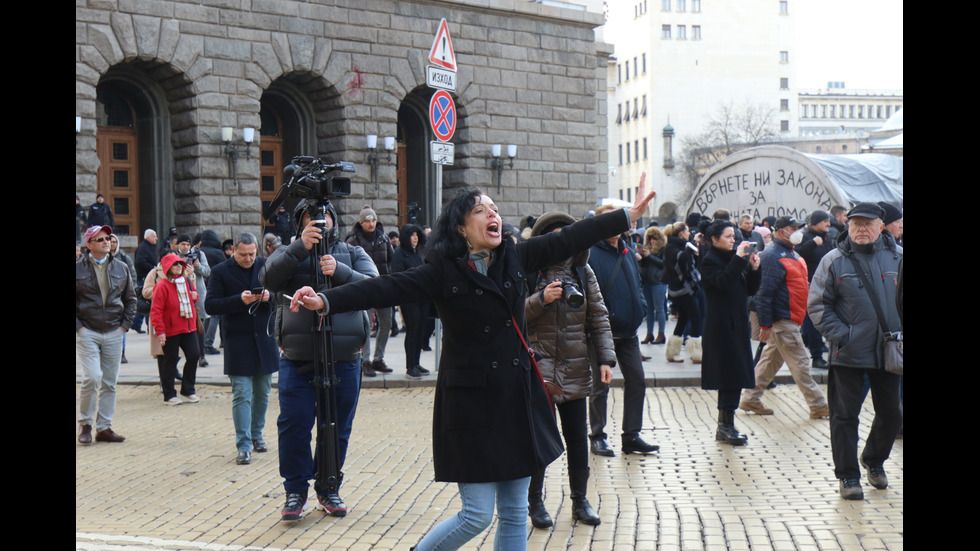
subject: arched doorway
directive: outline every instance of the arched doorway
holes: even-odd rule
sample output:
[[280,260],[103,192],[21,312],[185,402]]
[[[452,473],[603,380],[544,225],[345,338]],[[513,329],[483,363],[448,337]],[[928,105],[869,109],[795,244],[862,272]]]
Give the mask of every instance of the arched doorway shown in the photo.
[[[317,156],[321,154],[318,149],[317,123],[321,120],[331,115],[331,111],[339,107],[333,103],[337,92],[319,78],[307,73],[293,73],[275,80],[263,94],[260,101],[260,187],[261,209],[265,210],[284,184],[283,171],[293,158],[300,155]],[[264,232],[272,230],[267,220],[263,219]],[[291,212],[294,201],[286,201],[287,211]],[[315,102],[310,98],[319,98]]]
[[[427,87],[418,87],[407,95],[401,104],[398,113],[398,162],[397,173],[399,211],[397,224],[402,225],[408,221],[413,205],[417,204],[417,225],[434,225],[442,207],[442,199],[436,186],[436,166],[431,160],[429,142],[436,139],[431,129],[428,116],[429,102],[435,90]],[[465,132],[466,117],[464,109],[454,95],[457,113],[456,134],[452,141],[457,144],[454,165],[443,166],[444,187],[453,187],[454,180],[460,179],[466,165],[465,155],[459,146],[459,135]],[[454,171],[457,177],[453,179]]]
[[[164,233],[175,224],[174,159],[170,118],[172,106],[167,98],[168,92],[147,76],[147,71],[154,70],[157,77],[171,76],[168,82],[170,93],[180,95],[184,91],[182,78],[163,66],[143,64],[122,64],[107,70],[96,87],[95,115],[96,129],[96,152],[100,166],[96,172],[97,190],[104,195],[114,214],[117,233],[121,235],[141,236],[145,229],[151,228]],[[136,242],[123,239],[125,246],[133,246]]]

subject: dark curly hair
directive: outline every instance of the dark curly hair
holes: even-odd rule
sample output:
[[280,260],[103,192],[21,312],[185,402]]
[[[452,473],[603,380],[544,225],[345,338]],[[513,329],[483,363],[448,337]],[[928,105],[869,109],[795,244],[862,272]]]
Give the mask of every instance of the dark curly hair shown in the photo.
[[446,204],[441,213],[432,232],[426,248],[426,258],[434,260],[444,258],[458,258],[466,255],[468,250],[466,242],[462,235],[457,231],[457,227],[465,224],[465,218],[476,205],[478,198],[484,194],[479,188],[463,188]]
[[729,227],[735,228],[734,224],[727,220],[717,219],[712,221],[705,229],[703,233],[706,239],[715,238],[720,238],[724,232],[725,229]]

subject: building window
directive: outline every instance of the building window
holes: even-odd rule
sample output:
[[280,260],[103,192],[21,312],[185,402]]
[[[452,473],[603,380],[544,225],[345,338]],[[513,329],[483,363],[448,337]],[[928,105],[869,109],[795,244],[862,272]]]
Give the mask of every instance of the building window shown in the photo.
[[678,25],[677,28],[677,39],[682,40],[686,40],[687,38],[686,27],[685,25]]
[[784,64],[789,63],[789,55],[788,51],[780,51],[779,56],[780,63]]
[[695,40],[699,40],[702,38],[701,33],[701,26],[699,25],[692,25],[692,39]]
[[780,102],[780,110],[783,111],[788,111],[789,109],[789,100],[787,99],[781,99]]
[[634,98],[633,107],[633,117],[634,119],[639,118],[638,99],[639,98]]
[[790,128],[789,127],[789,121],[787,120],[782,120],[780,123],[780,127],[781,131],[786,132],[788,132]]
[[662,39],[670,39],[671,37],[671,27],[668,23],[667,25],[662,25],[662,29],[661,36]]
[[648,159],[648,143],[647,138],[643,138],[643,159],[646,160]]
[[621,64],[617,64],[617,70],[618,74],[617,79],[617,83],[622,83],[622,66]]
[[642,98],[642,108],[641,115],[645,117],[647,116],[647,95],[643,95]]
[[691,12],[696,13],[700,13],[701,11],[701,0],[691,0]]
[[789,87],[788,78],[784,77],[780,79],[780,89],[781,89],[785,90],[790,88]]
[[619,159],[619,164],[621,167],[624,163],[623,162],[624,157],[623,156],[623,147],[621,143],[618,147]]
[[625,80],[629,82],[630,78],[629,61],[625,61]]
[[626,164],[630,164],[631,161],[630,144],[628,141],[626,144]]
[[681,12],[687,11],[686,10],[686,0],[677,0],[676,5],[676,11]]
[[646,74],[647,70],[647,63],[646,54],[645,51],[642,55],[642,74]]
[[779,10],[780,15],[788,15],[788,0],[780,0],[779,5]]
[[671,11],[671,1],[669,0],[662,0],[662,11]]
[[617,105],[618,109],[616,121],[617,124],[622,124],[623,115],[622,110],[622,105],[621,103]]

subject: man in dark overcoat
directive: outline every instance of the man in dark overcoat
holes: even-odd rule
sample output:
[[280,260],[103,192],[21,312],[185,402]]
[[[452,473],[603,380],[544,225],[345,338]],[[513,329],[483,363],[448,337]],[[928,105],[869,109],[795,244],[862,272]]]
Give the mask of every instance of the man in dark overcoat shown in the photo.
[[258,275],[267,259],[257,256],[258,246],[256,236],[244,232],[236,238],[232,257],[212,268],[207,288],[205,307],[209,314],[222,314],[222,341],[224,345],[224,373],[230,377],[233,391],[232,414],[236,432],[237,464],[243,465],[251,463],[251,451],[266,452],[267,448],[262,436],[271,389],[271,374],[278,370],[278,351],[274,337],[269,330],[275,312],[269,301],[270,293],[264,289],[255,293],[261,286]]

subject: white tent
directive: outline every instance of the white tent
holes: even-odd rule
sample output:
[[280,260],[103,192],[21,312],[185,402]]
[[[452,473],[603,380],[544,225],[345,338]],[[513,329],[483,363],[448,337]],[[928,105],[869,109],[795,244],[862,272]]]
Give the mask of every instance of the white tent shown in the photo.
[[816,155],[805,154],[784,146],[762,146],[739,151],[711,168],[696,188],[686,213],[696,212],[709,217],[717,209],[726,209],[734,215],[749,214],[758,221],[765,217],[786,215],[804,218],[814,210],[828,210],[835,205],[848,206],[861,201],[886,201],[901,207],[903,200],[903,158],[884,154]]

